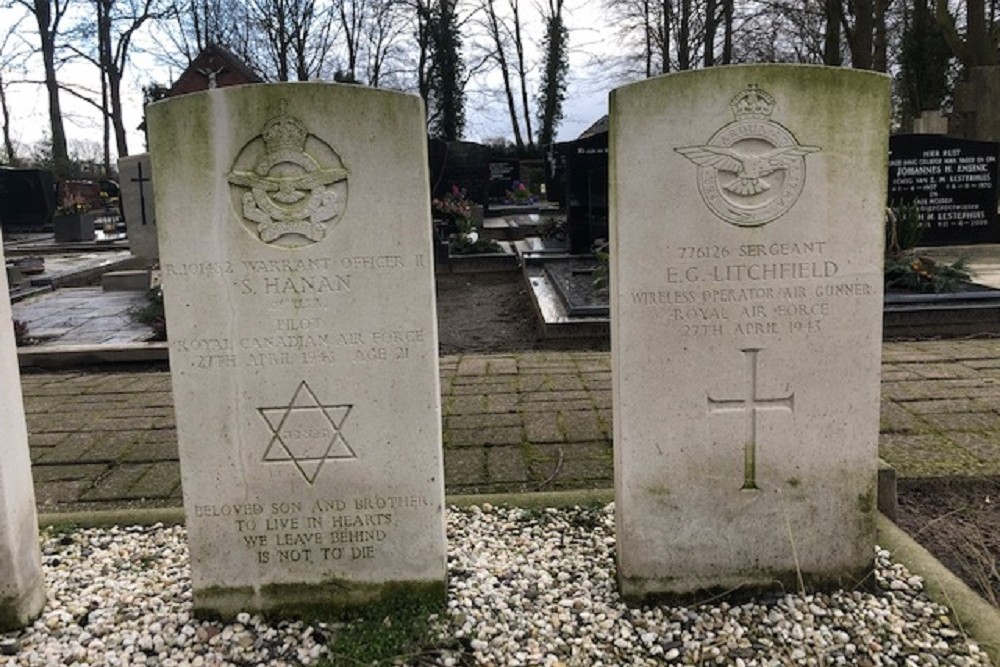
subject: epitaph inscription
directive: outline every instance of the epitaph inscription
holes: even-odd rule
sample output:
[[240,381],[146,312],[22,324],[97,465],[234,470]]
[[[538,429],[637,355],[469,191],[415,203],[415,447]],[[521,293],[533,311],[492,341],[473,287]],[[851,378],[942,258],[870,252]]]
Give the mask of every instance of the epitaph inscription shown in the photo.
[[289,248],[308,246],[324,239],[331,225],[336,224],[346,207],[348,172],[337,153],[323,140],[310,133],[302,122],[287,113],[286,103],[282,100],[280,112],[265,124],[260,134],[245,145],[236,158],[228,178],[233,192],[233,205],[244,225],[254,236],[264,243]]
[[744,227],[762,226],[782,216],[790,210],[802,192],[805,182],[806,172],[804,155],[822,150],[818,147],[799,145],[791,131],[770,119],[776,105],[774,97],[753,83],[732,98],[730,105],[735,120],[719,129],[704,145],[674,148],[698,166],[697,182],[700,194],[706,205],[717,217],[733,225]]

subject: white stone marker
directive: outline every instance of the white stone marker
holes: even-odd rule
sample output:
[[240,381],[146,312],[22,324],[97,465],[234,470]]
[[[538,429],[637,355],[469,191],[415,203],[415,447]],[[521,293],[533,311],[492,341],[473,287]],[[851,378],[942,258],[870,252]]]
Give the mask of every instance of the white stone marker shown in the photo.
[[132,255],[143,258],[150,265],[158,260],[156,216],[152,186],[152,169],[148,152],[119,159],[118,164],[122,211],[124,215],[129,246]]
[[[7,631],[25,626],[38,616],[45,604],[45,594],[40,555],[37,518],[25,419],[6,273],[0,270],[0,397],[0,631]],[[5,264],[0,237],[0,265]]]
[[849,585],[859,581],[874,559],[882,294],[882,260],[889,104],[887,77],[845,69],[768,65],[721,67],[657,78],[616,89],[611,96],[612,340],[618,572],[622,594],[629,598],[749,588]]
[[424,116],[419,97],[349,85],[299,83],[232,87],[179,97],[150,106],[148,120],[173,385],[196,610],[230,615],[242,609],[293,610],[304,607],[349,607],[386,595],[444,595],[446,558],[437,342]]

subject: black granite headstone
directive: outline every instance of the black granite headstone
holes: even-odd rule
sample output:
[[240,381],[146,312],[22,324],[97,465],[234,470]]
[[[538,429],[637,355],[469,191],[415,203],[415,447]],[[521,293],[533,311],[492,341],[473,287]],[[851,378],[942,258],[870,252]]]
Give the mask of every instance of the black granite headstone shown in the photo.
[[566,190],[565,201],[571,254],[585,254],[591,252],[595,240],[608,238],[608,133],[602,133],[572,142],[566,152]]
[[428,153],[430,172],[432,198],[439,199],[451,193],[454,186],[464,190],[468,199],[477,204],[487,204],[489,189],[489,148],[478,143],[461,141],[447,142],[430,138],[428,145]]
[[515,182],[520,181],[520,161],[516,159],[499,159],[495,158],[489,162],[489,201],[497,203],[505,201],[507,197],[507,193],[513,189]]
[[890,139],[889,177],[889,200],[891,205],[916,204],[923,227],[919,244],[928,246],[959,245],[1000,242],[1000,230],[997,213],[997,170],[998,144],[932,135],[894,135]]
[[51,229],[52,217],[56,205],[53,176],[49,170],[31,169],[0,168],[0,228],[5,230],[40,231],[46,228]]

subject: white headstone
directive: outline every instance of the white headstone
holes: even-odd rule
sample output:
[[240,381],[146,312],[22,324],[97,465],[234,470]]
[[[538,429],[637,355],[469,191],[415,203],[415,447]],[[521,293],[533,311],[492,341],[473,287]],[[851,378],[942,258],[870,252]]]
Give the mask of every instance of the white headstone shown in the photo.
[[119,159],[118,164],[121,195],[121,205],[126,224],[126,229],[130,250],[133,256],[140,257],[152,264],[158,260],[156,217],[152,184],[152,169],[148,152]]
[[291,609],[304,606],[347,607],[385,595],[419,594],[443,597],[445,584],[444,503],[436,326],[425,130],[420,98],[357,86],[297,83],[222,88],[153,104],[147,112],[158,216],[162,274],[196,609],[230,615],[242,609]]
[[[37,518],[25,419],[6,273],[0,272],[0,502],[0,632],[26,626],[40,613],[45,603],[45,594],[38,537]],[[0,238],[0,264],[5,263]]]
[[853,584],[872,566],[874,553],[882,299],[882,265],[889,101],[887,77],[845,69],[769,65],[713,68],[657,78],[617,89],[611,95],[612,350],[614,381],[617,537],[619,584],[629,598],[750,587]]

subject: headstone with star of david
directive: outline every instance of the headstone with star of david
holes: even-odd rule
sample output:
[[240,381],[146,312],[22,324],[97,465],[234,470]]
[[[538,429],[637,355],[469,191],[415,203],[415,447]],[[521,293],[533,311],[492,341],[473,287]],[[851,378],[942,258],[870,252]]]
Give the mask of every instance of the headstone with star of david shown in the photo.
[[874,561],[882,291],[882,257],[889,106],[888,79],[882,75],[834,68],[768,65],[713,68],[652,79],[617,89],[611,95],[612,338],[618,580],[622,593],[630,599],[751,589],[852,585],[864,577]]
[[[25,626],[38,616],[46,602],[38,535],[38,527],[25,417],[10,306],[6,272],[0,272],[0,380],[0,495],[0,631],[8,631]],[[0,265],[5,262],[0,238]]]
[[118,161],[121,208],[126,225],[126,231],[130,251],[133,256],[142,258],[147,265],[154,265],[158,259],[156,216],[152,183],[152,169],[148,152],[122,158]]
[[196,611],[229,616],[244,610],[346,609],[390,595],[444,596],[445,581],[444,503],[430,209],[413,203],[429,201],[424,117],[419,97],[352,86],[299,83],[223,88],[160,102],[147,109],[162,276]]

